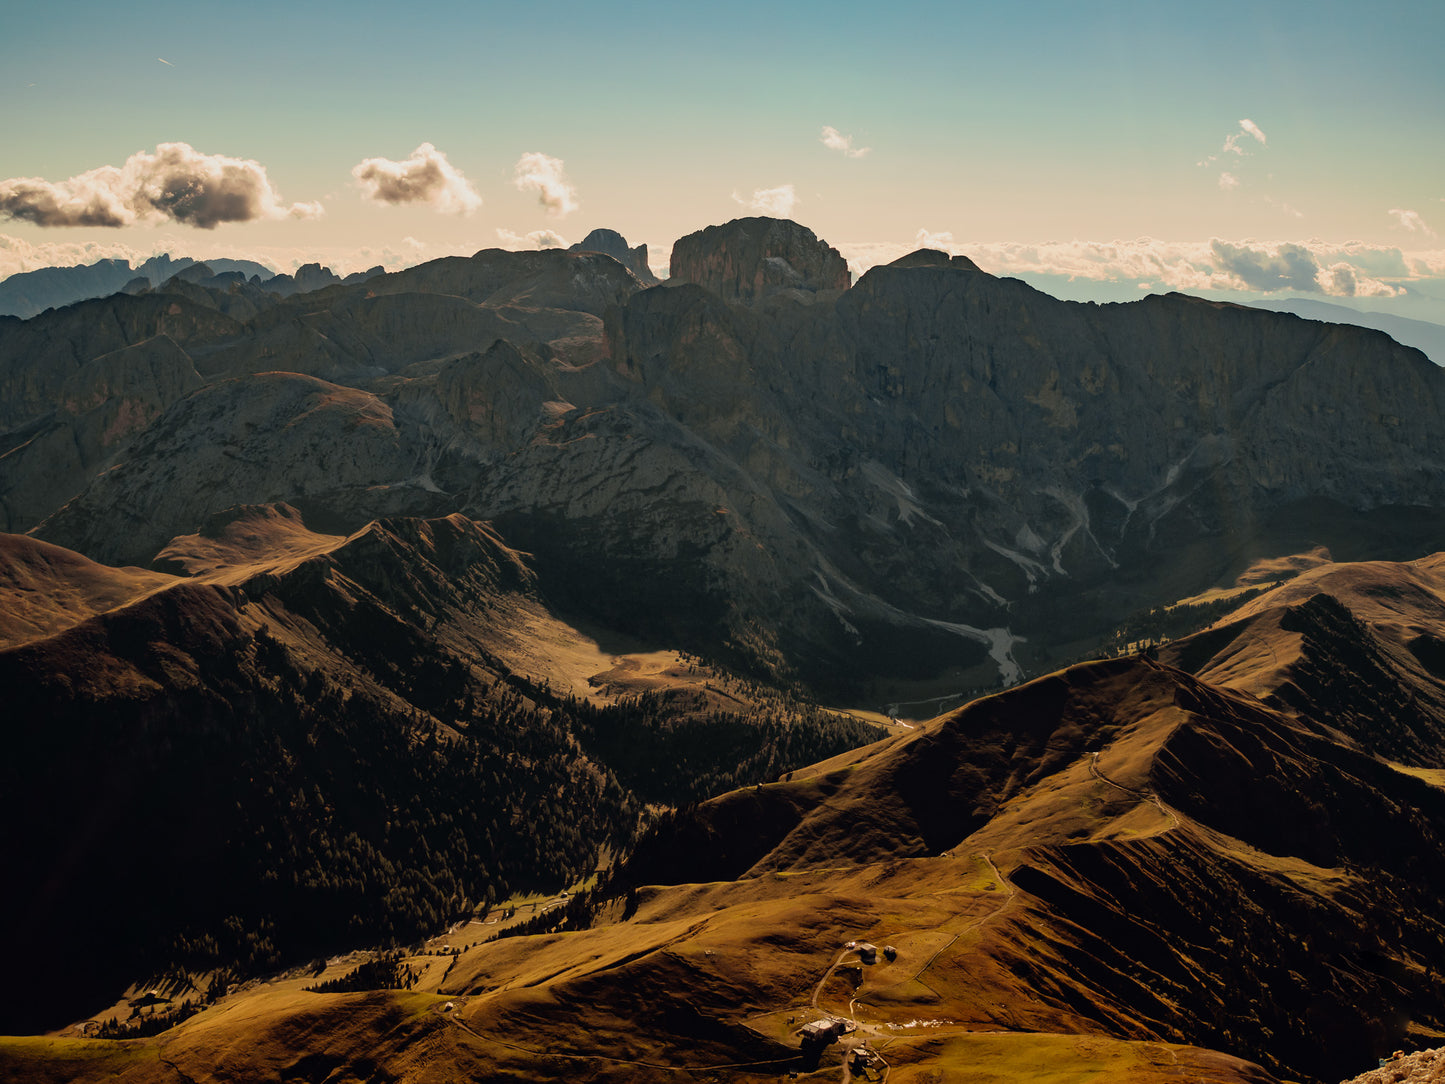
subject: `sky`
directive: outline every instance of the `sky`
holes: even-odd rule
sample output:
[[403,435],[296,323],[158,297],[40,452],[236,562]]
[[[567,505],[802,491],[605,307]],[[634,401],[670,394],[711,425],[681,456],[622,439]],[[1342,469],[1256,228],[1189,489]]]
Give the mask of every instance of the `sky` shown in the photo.
[[284,272],[316,260],[344,273],[380,263],[390,269],[444,255],[575,242],[599,226],[646,244],[661,273],[676,237],[747,214],[793,217],[839,249],[857,272],[926,244],[968,254],[986,270],[1023,277],[1061,295],[1115,300],[1168,289],[1250,297],[1290,291],[1382,310],[1445,294],[1445,3],[1219,2],[811,3],[431,3],[187,3],[0,0],[0,276],[41,266],[158,254],[260,259]]

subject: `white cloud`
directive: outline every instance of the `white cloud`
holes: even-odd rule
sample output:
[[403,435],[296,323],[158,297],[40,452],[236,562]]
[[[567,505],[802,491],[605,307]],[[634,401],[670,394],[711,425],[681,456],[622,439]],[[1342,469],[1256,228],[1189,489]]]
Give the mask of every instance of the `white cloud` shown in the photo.
[[1238,179],[1232,174],[1228,172],[1222,172],[1219,177],[1218,182],[1220,188],[1227,191],[1238,188],[1240,183]]
[[955,240],[952,232],[946,231],[935,233],[931,232],[924,228],[920,228],[915,235],[916,248],[920,249],[924,248],[945,251],[952,255],[960,253],[962,249]]
[[763,215],[780,218],[790,218],[799,200],[792,184],[786,184],[774,188],[754,190],[750,198],[742,198],[735,191],[731,197],[744,208]]
[[821,131],[821,141],[828,149],[840,151],[846,156],[852,158],[858,158],[866,155],[871,151],[870,147],[854,148],[852,135],[843,136],[837,129],[830,126],[824,126]]
[[1247,137],[1253,139],[1263,146],[1267,146],[1267,140],[1264,132],[1251,120],[1246,118],[1239,121],[1240,130],[1226,137],[1222,150],[1231,153],[1242,156],[1250,152],[1241,145]]
[[497,228],[496,234],[503,247],[513,251],[524,250],[535,250],[567,247],[569,242],[554,230],[544,229],[534,231],[521,235],[503,228]]
[[76,242],[46,242],[37,244],[18,237],[0,234],[0,279],[22,272],[52,266],[73,266],[88,265],[103,259],[125,259],[133,265],[146,259],[154,253],[144,252],[124,243]]
[[323,213],[320,203],[297,203],[285,207],[260,162],[203,153],[184,143],[159,143],[154,154],[142,151],[130,156],[122,167],[102,166],[55,184],[39,178],[16,178],[0,181],[0,217],[26,221],[45,227],[80,226],[115,228],[165,220],[209,230],[223,223],[287,218],[317,218]]
[[529,152],[522,155],[515,167],[514,184],[519,191],[536,191],[540,202],[553,216],[562,217],[578,208],[576,189],[563,176],[564,165],[563,161],[538,152]]
[[1428,236],[1435,236],[1435,231],[1428,226],[1417,211],[1393,208],[1388,210],[1388,214],[1396,217],[1399,226],[1411,232],[1420,232]]
[[423,204],[445,213],[470,214],[482,206],[482,199],[465,177],[448,160],[445,154],[428,142],[418,146],[408,159],[397,161],[381,158],[367,158],[350,171],[360,186],[364,198],[374,202],[393,204]]

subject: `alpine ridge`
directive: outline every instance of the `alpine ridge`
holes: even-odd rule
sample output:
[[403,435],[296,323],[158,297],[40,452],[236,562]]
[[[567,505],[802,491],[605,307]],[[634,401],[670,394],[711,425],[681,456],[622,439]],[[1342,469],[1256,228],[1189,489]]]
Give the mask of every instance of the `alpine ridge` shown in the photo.
[[[328,530],[351,532],[375,515],[460,513],[497,523],[577,609],[643,630],[658,624],[656,605],[634,603],[631,585],[657,577],[686,618],[660,621],[690,649],[726,652],[732,664],[859,691],[884,675],[983,688],[1086,650],[1126,615],[1225,581],[1258,557],[1326,544],[1338,557],[1405,557],[1425,550],[1445,508],[1438,429],[1442,373],[1425,358],[1374,332],[1172,295],[1105,307],[1057,301],[1024,285],[927,252],[870,271],[850,289],[831,249],[796,224],[748,218],[680,240],[671,285],[649,289],[611,256],[588,252],[479,253],[288,298],[271,297],[247,320],[226,316],[217,291],[115,297],[40,316],[0,335],[10,434],[0,489],[7,523],[110,563],[148,564],[168,539],[232,504],[287,500]],[[121,417],[91,416],[61,391],[101,365],[129,367]],[[462,374],[496,363],[511,356],[486,402],[459,399]],[[247,419],[219,441],[211,418]]]

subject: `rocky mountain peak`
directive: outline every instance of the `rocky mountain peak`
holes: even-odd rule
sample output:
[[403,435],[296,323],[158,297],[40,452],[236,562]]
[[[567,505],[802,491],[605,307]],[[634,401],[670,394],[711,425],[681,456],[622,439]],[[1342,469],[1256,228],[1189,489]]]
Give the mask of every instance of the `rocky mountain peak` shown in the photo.
[[728,299],[756,300],[785,290],[817,291],[846,289],[850,284],[850,273],[841,254],[805,227],[789,220],[760,217],[734,220],[723,225],[710,227],[677,240],[669,262],[673,280],[698,284]]
[[302,264],[292,275],[279,275],[266,281],[265,286],[266,291],[286,297],[302,293],[308,293],[341,283],[342,279],[329,269],[317,263]]
[[950,256],[947,252],[934,249],[922,248],[891,262],[887,266],[897,268],[928,267],[948,267],[954,269],[981,272],[980,268],[969,258],[961,255]]
[[569,247],[568,252],[595,252],[610,256],[629,269],[644,285],[656,285],[659,281],[648,265],[648,251],[645,243],[631,248],[622,234],[610,229],[600,228],[592,231],[580,242]]

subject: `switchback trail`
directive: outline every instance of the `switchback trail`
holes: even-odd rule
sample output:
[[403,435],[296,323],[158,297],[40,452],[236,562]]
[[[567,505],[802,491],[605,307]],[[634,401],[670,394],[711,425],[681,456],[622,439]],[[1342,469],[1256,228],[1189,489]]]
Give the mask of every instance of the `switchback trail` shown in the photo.
[[1095,751],[1091,754],[1090,771],[1094,778],[1139,800],[1152,803],[1171,822],[1167,830],[1179,828],[1180,824],[1179,816],[1163,802],[1153,791],[1142,791],[1124,786],[1107,777],[1098,766],[1099,752]]

